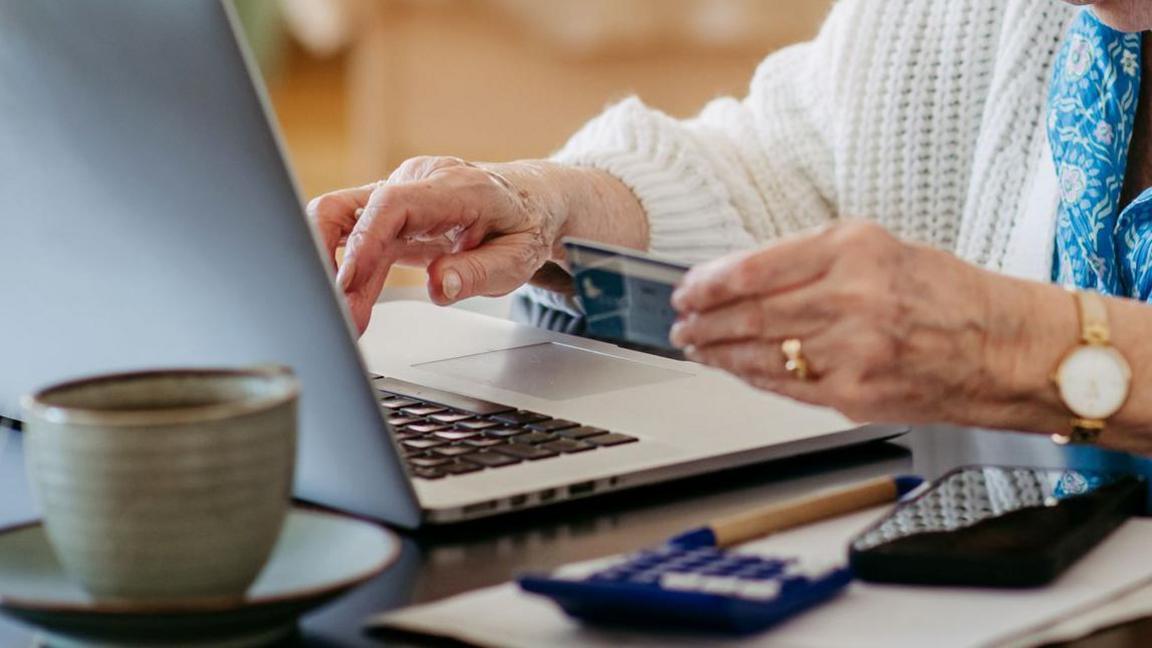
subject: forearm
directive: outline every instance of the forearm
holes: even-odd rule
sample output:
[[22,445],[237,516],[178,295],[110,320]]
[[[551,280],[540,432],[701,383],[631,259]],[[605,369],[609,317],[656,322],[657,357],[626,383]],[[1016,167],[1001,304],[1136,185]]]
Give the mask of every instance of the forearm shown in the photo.
[[[975,409],[975,424],[1043,433],[1069,433],[1072,416],[1060,398],[1052,377],[1061,360],[1079,340],[1079,323],[1075,298],[1060,286],[995,277],[989,297],[989,333],[986,353],[988,369],[987,385],[981,405]],[[1152,307],[1127,299],[1107,298],[1114,345],[1127,359],[1133,370],[1130,395],[1124,407],[1111,418],[1099,442],[1109,447],[1152,455],[1152,346],[1144,343],[1152,326]]]

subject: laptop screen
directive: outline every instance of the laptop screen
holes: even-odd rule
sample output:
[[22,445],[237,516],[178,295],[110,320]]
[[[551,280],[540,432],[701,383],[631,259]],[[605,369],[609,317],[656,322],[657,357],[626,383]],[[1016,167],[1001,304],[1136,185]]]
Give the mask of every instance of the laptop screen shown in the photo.
[[[301,380],[299,492],[406,524],[416,521],[410,486],[395,457],[347,320],[296,193],[227,6],[214,2],[0,0],[0,235],[5,247],[0,263],[0,417],[20,419],[20,397],[47,384],[83,375],[146,368],[277,363],[293,367]],[[360,507],[360,489],[397,493],[393,500]],[[333,471],[364,475],[357,485],[333,486]]]

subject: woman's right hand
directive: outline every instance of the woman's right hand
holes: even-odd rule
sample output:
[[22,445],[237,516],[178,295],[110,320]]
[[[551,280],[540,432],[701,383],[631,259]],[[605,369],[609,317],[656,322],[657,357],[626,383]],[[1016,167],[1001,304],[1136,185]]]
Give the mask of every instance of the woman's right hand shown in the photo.
[[552,256],[566,218],[561,192],[549,185],[552,164],[528,162],[478,165],[454,157],[418,157],[405,162],[385,181],[322,195],[309,203],[307,211],[321,236],[328,255],[335,265],[339,246],[346,247],[337,277],[360,333],[367,328],[374,303],[381,292],[391,267],[396,263],[427,268],[429,297],[438,304],[449,304],[472,296],[502,296],[525,284]]

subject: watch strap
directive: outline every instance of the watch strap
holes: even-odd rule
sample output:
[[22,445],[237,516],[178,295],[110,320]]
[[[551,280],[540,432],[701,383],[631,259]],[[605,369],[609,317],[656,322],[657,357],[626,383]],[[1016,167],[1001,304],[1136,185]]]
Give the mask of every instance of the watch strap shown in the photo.
[[1089,445],[1097,443],[1106,426],[1104,421],[1085,419],[1072,419],[1069,433],[1058,433],[1050,435],[1052,442],[1058,445]]
[[1105,346],[1110,344],[1110,327],[1106,304],[1100,293],[1089,291],[1075,291],[1078,305],[1082,342],[1089,345]]

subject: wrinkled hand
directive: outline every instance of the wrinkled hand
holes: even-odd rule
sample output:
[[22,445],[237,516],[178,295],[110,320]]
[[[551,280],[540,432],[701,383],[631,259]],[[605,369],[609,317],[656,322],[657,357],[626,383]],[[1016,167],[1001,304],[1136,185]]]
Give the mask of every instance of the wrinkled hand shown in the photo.
[[313,200],[306,208],[334,265],[338,247],[346,246],[337,277],[359,331],[367,329],[372,308],[394,263],[428,268],[430,296],[437,304],[448,304],[468,297],[505,295],[523,284],[549,259],[561,225],[561,218],[543,197],[514,185],[503,171],[512,165],[476,165],[451,157],[423,157],[407,160],[384,182],[328,193]]
[[[877,225],[862,221],[849,221],[821,231],[788,238],[761,250],[726,257],[692,269],[672,300],[681,315],[671,337],[693,359],[729,371],[754,386],[814,404],[830,406],[857,420],[879,422],[971,421],[965,409],[986,396],[995,355],[989,344],[989,330],[1000,316],[989,312],[990,294],[996,285],[992,274],[935,249],[901,242]],[[781,341],[798,337],[814,377],[807,382],[787,373]]]

